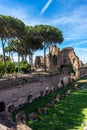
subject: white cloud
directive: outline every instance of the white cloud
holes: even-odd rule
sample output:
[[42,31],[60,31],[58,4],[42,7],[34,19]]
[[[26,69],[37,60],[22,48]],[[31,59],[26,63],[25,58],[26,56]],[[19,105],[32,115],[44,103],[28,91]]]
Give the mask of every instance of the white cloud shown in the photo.
[[13,7],[12,6],[10,7],[2,5],[0,5],[0,14],[5,15],[14,16],[12,17],[18,18],[23,21],[26,25],[31,25],[32,26],[37,24],[44,23],[44,22],[43,18],[38,17],[40,16],[35,15],[35,12],[37,12],[36,9],[34,11],[33,7],[29,7],[28,6],[29,10],[27,8],[20,5],[17,5]]
[[25,18],[27,13],[26,14],[26,9],[22,7],[18,6],[10,7],[2,5],[0,5],[0,14],[7,15],[8,15],[22,19]]
[[42,9],[40,15],[41,15],[46,11],[50,4],[51,4],[52,0],[48,0],[48,1]]
[[65,14],[65,13],[59,16],[57,15],[53,17],[53,21],[52,19],[50,23],[50,20],[49,23],[53,24],[51,25],[59,26],[63,32],[65,40],[66,40],[70,41],[68,40],[80,39],[84,39],[86,38],[87,30],[87,12],[86,14],[85,10],[87,7],[87,5],[85,8],[81,7],[77,9],[72,11],[71,13],[67,14]]

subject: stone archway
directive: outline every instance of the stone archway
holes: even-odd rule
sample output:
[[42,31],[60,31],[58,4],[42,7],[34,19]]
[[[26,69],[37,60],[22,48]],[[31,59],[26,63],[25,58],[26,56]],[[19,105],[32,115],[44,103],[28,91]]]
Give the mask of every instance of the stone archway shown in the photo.
[[13,112],[15,110],[15,106],[13,104],[8,107],[8,112]]
[[4,101],[0,102],[0,112],[6,111],[5,110],[6,107],[4,102],[2,102]]
[[27,99],[27,101],[29,104],[32,100],[32,95],[30,94]]
[[43,97],[44,95],[44,91],[40,91],[40,97]]

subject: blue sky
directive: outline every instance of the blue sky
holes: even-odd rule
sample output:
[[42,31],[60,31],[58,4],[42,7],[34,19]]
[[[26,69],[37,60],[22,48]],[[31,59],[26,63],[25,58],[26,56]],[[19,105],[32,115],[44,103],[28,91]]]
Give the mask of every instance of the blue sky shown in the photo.
[[[27,25],[33,25],[31,26],[38,24],[45,24],[52,25],[58,28],[62,31],[64,38],[64,42],[60,45],[57,46],[61,49],[65,47],[73,47],[76,53],[80,59],[81,60],[85,63],[87,63],[87,0],[0,0],[0,14],[7,15],[8,15],[19,18],[20,19]],[[43,53],[42,51],[38,51],[34,54],[37,55],[43,55]],[[1,52],[1,46],[0,48],[0,54]]]

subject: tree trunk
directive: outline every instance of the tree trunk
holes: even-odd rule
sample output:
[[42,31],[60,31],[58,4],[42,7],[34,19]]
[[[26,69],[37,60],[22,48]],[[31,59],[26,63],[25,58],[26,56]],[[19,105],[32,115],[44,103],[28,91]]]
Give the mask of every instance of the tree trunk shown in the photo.
[[25,56],[24,60],[26,63],[27,59],[27,54],[25,54],[24,58]]
[[29,62],[31,66],[32,69],[33,66],[33,55],[29,54]]
[[18,52],[18,73],[20,73],[20,57]]
[[46,52],[45,41],[44,44],[44,71],[46,71]]
[[9,59],[11,59],[11,54],[9,50]]
[[31,56],[31,68],[33,68],[33,53]]
[[29,65],[30,63],[30,54],[28,54],[29,56]]
[[8,50],[9,56],[9,60],[11,57],[10,48],[9,43],[8,41],[8,45],[9,51]]
[[4,66],[5,76],[7,73],[6,61],[5,57],[4,44],[5,44],[3,38],[2,38],[1,42],[2,40],[2,44],[3,56]]
[[52,55],[50,51],[49,52],[49,68],[51,71],[52,67]]
[[11,57],[13,64],[14,62],[13,53],[11,53]]
[[21,54],[22,62],[24,62],[24,56],[25,55]]

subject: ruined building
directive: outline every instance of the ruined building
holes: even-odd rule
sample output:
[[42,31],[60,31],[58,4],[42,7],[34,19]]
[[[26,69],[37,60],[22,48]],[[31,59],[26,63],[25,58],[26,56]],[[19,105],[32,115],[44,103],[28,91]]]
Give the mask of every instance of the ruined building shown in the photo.
[[57,61],[58,68],[61,68],[65,65],[69,66],[67,65],[69,65],[76,69],[77,71],[79,69],[80,65],[79,59],[76,55],[73,48],[71,47],[67,47],[69,48],[65,48],[61,50],[58,56],[58,63]]
[[49,49],[49,52],[46,56],[46,64],[48,68],[53,69],[57,68],[58,62],[58,56],[60,51],[59,48],[58,49],[55,45],[51,45]]
[[[51,67],[50,68],[59,70],[59,73],[53,74],[35,74],[24,77],[13,77],[6,79],[0,79],[0,121],[1,127],[5,127],[3,126],[2,125],[6,124],[10,117],[5,121],[7,115],[5,114],[3,115],[4,112],[9,113],[13,112],[13,111],[17,110],[25,104],[30,103],[37,100],[42,97],[60,88],[65,86],[77,78],[77,79],[86,75],[87,75],[87,66],[81,67],[80,66],[79,58],[76,55],[73,48],[65,48],[61,51],[54,46],[51,46],[50,49],[49,53],[46,57],[47,63],[47,67]],[[37,58],[37,62],[36,67],[41,67],[42,64],[43,66],[43,57],[39,58]],[[17,125],[18,129],[25,130],[24,128],[29,128],[24,124],[23,123],[20,127],[20,124]],[[76,75],[70,75],[70,73],[69,72],[74,70],[75,74]],[[10,126],[6,125],[9,129],[12,126],[16,124],[10,124]],[[68,73],[64,73],[65,69]],[[20,123],[18,119],[19,115],[17,118],[18,122]],[[23,119],[22,116],[21,118]],[[22,127],[23,129],[20,128]],[[39,65],[38,63],[39,61]],[[5,116],[5,120],[4,118]],[[9,122],[11,123],[13,122]]]
[[[61,50],[54,45],[51,45],[49,49],[49,52],[46,56],[46,62],[47,68],[51,69],[49,70],[53,70],[66,71],[67,73],[71,73],[71,72],[75,74],[77,77],[79,74],[78,72],[81,65],[81,62],[80,62],[78,57],[76,55],[73,48],[72,47],[68,47],[63,49],[60,51]],[[42,61],[44,60],[42,56],[38,56],[37,58],[36,56],[35,65],[36,66],[40,67],[42,66],[44,62]]]
[[[51,47],[50,45],[49,52],[46,56],[46,66],[51,69],[52,68],[53,70],[53,68],[57,67],[57,61],[59,52],[59,48],[58,47],[57,49],[55,45],[52,45]],[[44,58],[41,56],[36,56],[35,61],[35,67],[42,67],[44,64]]]
[[59,54],[58,56],[58,60],[57,65],[58,65],[58,69],[63,70],[64,68],[67,72],[68,70],[68,74],[70,72],[75,73],[76,77],[77,76],[79,75],[80,63],[79,59],[76,55],[73,48],[72,47],[68,47],[63,49],[62,49]]

